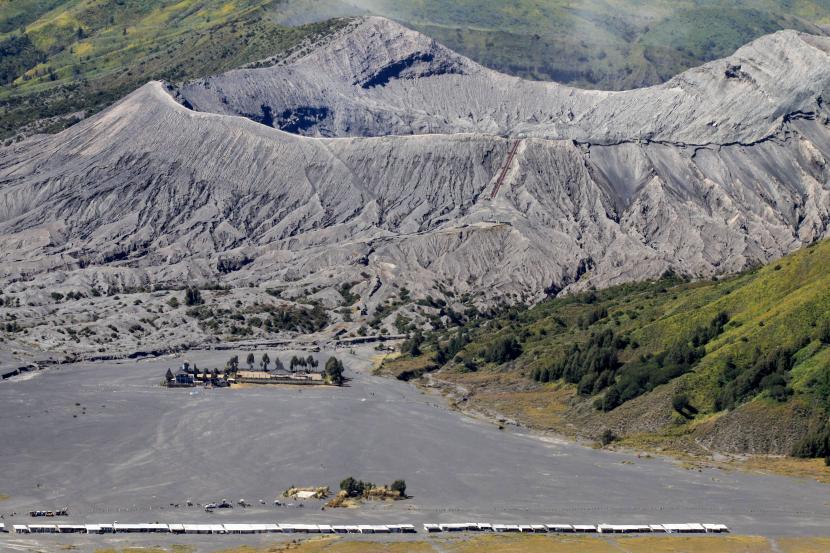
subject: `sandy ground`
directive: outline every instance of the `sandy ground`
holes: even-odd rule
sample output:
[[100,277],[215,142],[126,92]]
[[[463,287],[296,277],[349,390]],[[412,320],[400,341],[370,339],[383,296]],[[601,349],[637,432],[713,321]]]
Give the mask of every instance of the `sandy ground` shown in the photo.
[[[157,385],[167,367],[175,367],[183,357],[61,366],[0,383],[0,494],[9,497],[0,503],[5,524],[34,522],[25,511],[69,506],[71,522],[213,522],[406,523],[479,521],[539,523],[722,522],[739,533],[773,536],[826,534],[830,525],[830,487],[805,480],[716,470],[687,470],[667,459],[642,459],[630,454],[601,451],[563,441],[505,430],[447,409],[440,398],[427,396],[409,384],[368,375],[373,349],[338,350],[352,379],[347,387],[250,387],[235,389],[163,389]],[[322,501],[306,501],[304,507],[273,507],[272,502],[288,486],[328,485],[336,489],[340,480],[349,475],[379,483],[405,478],[412,498],[402,502],[367,504],[358,509],[321,510]],[[234,502],[242,497],[256,506],[208,513],[199,508],[183,506],[188,498],[201,505],[225,498]],[[233,352],[197,351],[186,356],[202,368],[222,365]],[[264,537],[211,537],[191,539],[256,542]],[[286,362],[293,352],[268,351]],[[77,536],[78,543],[106,538]],[[175,544],[191,538],[159,538]],[[15,536],[0,534],[9,547]],[[330,351],[318,355],[324,363]]]

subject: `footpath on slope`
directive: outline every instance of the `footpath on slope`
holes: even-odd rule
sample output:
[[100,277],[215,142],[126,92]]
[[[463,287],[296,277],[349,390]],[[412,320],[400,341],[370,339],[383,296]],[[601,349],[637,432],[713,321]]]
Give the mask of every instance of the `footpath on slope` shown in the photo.
[[517,139],[513,144],[503,165],[500,173],[493,187],[490,198],[491,200],[495,199],[504,180],[508,171],[511,166],[518,148],[521,142],[521,139]]

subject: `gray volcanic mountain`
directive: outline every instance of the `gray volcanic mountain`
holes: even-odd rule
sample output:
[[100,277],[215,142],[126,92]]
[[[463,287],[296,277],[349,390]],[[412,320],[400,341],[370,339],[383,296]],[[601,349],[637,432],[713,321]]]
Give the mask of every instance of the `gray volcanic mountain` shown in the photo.
[[36,137],[0,150],[0,282],[27,279],[118,288],[199,281],[246,285],[299,282],[302,286],[366,280],[364,300],[396,286],[434,295],[436,288],[479,294],[481,298],[532,299],[570,287],[600,286],[661,275],[665,270],[696,276],[728,273],[775,258],[827,235],[830,216],[830,131],[825,98],[830,98],[830,39],[784,31],[758,39],[729,57],[683,73],[661,86],[625,92],[584,91],[555,84],[525,81],[488,70],[417,33],[382,18],[361,19],[310,53],[273,66],[266,63],[179,86],[150,82],[108,110],[57,135]]

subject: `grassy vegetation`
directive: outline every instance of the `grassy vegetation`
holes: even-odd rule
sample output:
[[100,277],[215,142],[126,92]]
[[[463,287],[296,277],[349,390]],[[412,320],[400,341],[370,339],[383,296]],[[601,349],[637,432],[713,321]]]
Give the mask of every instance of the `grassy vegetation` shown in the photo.
[[383,362],[374,370],[374,374],[393,377],[399,380],[408,381],[422,376],[426,373],[440,368],[429,355],[420,355],[415,357],[409,356],[402,358],[399,356],[385,358]]
[[96,549],[94,553],[195,553],[196,549],[192,546],[186,545],[173,545],[169,548],[163,547],[141,547],[111,548],[106,548]]
[[502,71],[534,79],[555,80],[579,86],[617,89],[637,87],[662,81],[682,70],[725,55],[758,36],[784,28],[816,31],[814,24],[830,22],[830,5],[818,0],[779,2],[771,0],[752,0],[740,3],[717,0],[702,2],[691,0],[525,0],[506,2],[499,0],[351,0],[377,12],[403,21],[476,60]]
[[280,2],[273,0],[66,0],[60,1],[0,0],[0,138],[12,137],[20,129],[54,132],[76,121],[75,112],[92,113],[105,107],[151,79],[181,80],[220,72],[295,48],[306,39],[324,34],[341,25],[343,21],[332,21],[292,28],[276,24],[269,14]]
[[[826,551],[830,543],[830,539],[821,537],[809,538],[781,538],[774,541],[766,538],[753,536],[651,536],[643,537],[621,536],[555,536],[519,534],[501,535],[459,536],[432,538],[427,541],[408,541],[388,542],[356,540],[346,540],[336,537],[315,538],[288,542],[276,542],[269,545],[229,547],[216,553],[280,553],[288,551],[299,553],[438,553],[476,553],[482,551],[490,553],[703,553],[771,553],[777,551],[784,553],[815,553]],[[100,549],[95,553],[133,553],[136,549]],[[175,547],[172,551],[162,548],[140,549],[145,553],[178,553]]]
[[[478,551],[505,553],[568,553],[572,552],[589,553],[643,553],[770,553],[775,551],[768,539],[754,536],[675,536],[621,537],[574,536],[514,535],[502,536],[496,535],[486,535],[459,542],[446,550],[452,553],[472,553]],[[811,540],[799,540],[805,542]]]
[[414,541],[386,543],[374,541],[343,541],[338,538],[326,537],[294,542],[277,543],[266,546],[246,546],[227,548],[216,553],[281,553],[287,551],[299,553],[436,553],[429,543]]
[[[830,407],[830,273],[830,240],[813,245],[768,266],[720,281],[689,282],[670,275],[656,282],[636,283],[549,300],[529,309],[520,307],[505,308],[491,316],[480,315],[467,319],[462,326],[438,330],[426,336],[412,352],[412,340],[406,343],[401,357],[385,362],[382,372],[396,374],[417,367],[441,368],[441,377],[474,389],[477,398],[492,406],[509,404],[513,415],[532,421],[537,414],[555,422],[570,405],[592,403],[598,420],[642,396],[668,398],[660,404],[671,424],[664,428],[667,438],[698,430],[727,411],[739,410],[760,416],[781,412],[781,417],[798,409],[807,423],[791,454],[807,457],[827,456]],[[653,408],[654,401],[636,402],[637,409]]]
[[826,551],[830,551],[830,538],[826,537],[808,540],[796,538],[782,538],[778,540],[779,549],[784,553],[820,553]]
[[[796,477],[807,478],[830,485],[830,471],[823,459],[808,459],[788,457],[768,456],[754,456],[740,462],[740,468],[758,473],[775,474]],[[727,463],[720,466],[727,469],[735,463]]]

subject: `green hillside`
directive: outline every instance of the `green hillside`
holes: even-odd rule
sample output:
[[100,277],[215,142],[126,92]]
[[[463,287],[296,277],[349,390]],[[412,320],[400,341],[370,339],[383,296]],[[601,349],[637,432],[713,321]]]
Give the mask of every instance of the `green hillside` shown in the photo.
[[[565,430],[567,425],[576,425],[576,431],[597,434],[603,429],[612,428],[620,437],[642,435],[677,438],[685,435],[716,444],[742,443],[729,426],[740,423],[743,431],[769,435],[769,444],[755,450],[807,456],[830,456],[830,272],[830,241],[824,241],[762,268],[720,281],[688,282],[669,275],[659,281],[633,284],[548,300],[532,308],[506,308],[490,315],[469,312],[461,327],[443,328],[406,342],[403,356],[385,364],[384,370],[408,377],[439,368],[438,377],[472,390],[470,399],[486,409],[506,410],[528,424]],[[787,422],[786,437],[774,433],[784,431],[775,425]]]
[[[619,89],[632,88],[659,83],[683,70],[732,53],[737,48],[757,37],[784,28],[792,28],[815,33],[825,32],[818,26],[830,23],[830,4],[821,0],[784,1],[752,0],[737,2],[714,0],[523,0],[508,2],[492,0],[341,0],[340,4],[356,6],[398,20],[435,38],[451,48],[495,69],[533,79],[552,80],[588,88]],[[332,0],[326,0],[319,10],[321,14],[332,10]]]
[[50,132],[60,130],[77,119],[71,114],[82,111],[89,113],[99,110],[151,79],[181,80],[221,72],[294,48],[305,39],[320,35],[340,25],[343,21],[330,21],[293,28],[277,24],[269,15],[278,1],[253,0],[0,0],[0,138],[10,137],[23,126],[36,124],[35,131]]

